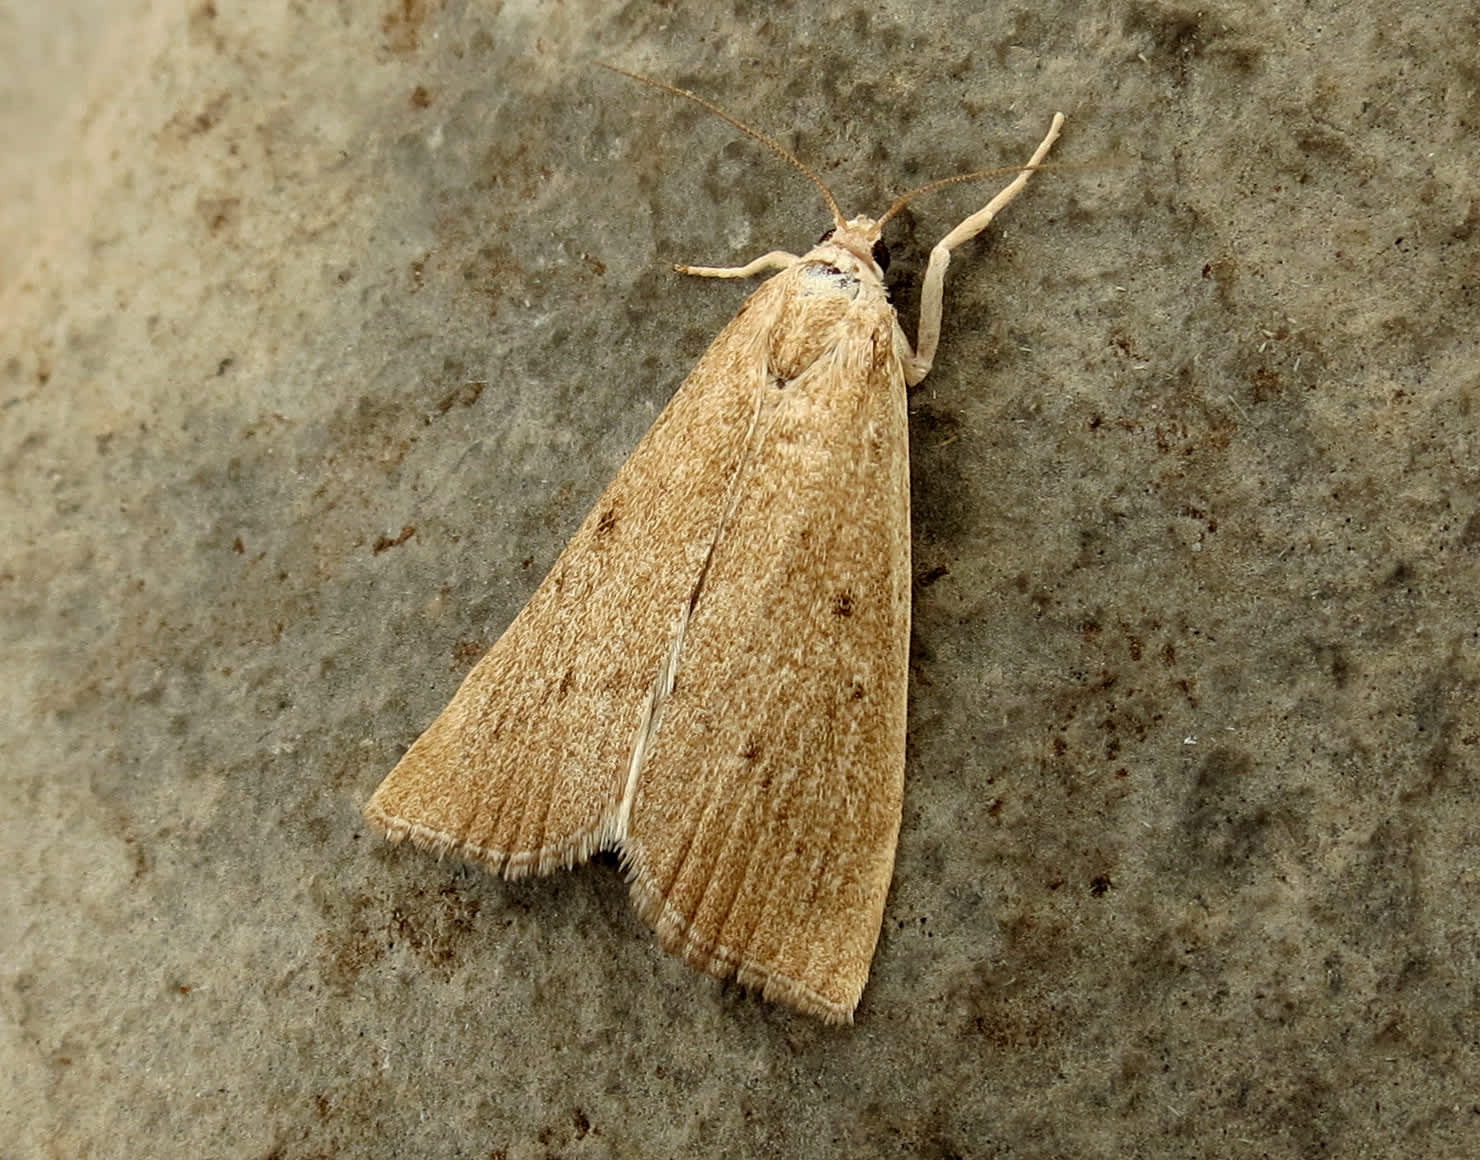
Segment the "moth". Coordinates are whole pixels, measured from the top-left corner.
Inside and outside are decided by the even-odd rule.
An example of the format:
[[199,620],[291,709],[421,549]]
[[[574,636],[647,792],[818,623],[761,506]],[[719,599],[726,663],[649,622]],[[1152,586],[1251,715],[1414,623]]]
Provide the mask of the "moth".
[[366,818],[391,839],[472,860],[511,879],[576,865],[600,850],[618,854],[637,911],[665,948],[702,970],[828,1022],[852,1022],[878,940],[901,817],[911,592],[906,391],[931,370],[940,334],[944,277],[953,249],[982,232],[1041,164],[1062,129],[1062,113],[1012,183],[935,245],[925,274],[915,346],[904,335],[885,289],[884,225],[917,193],[981,175],[969,174],[907,193],[877,219],[844,216],[825,183],[781,146],[688,91],[627,72],[634,79],[694,100],[789,161],[820,188],[834,226],[804,255],[773,251],[741,267],[675,267],[693,276],[737,278],[778,271],[751,295],[694,368],[611,482],[533,596],[367,802]]

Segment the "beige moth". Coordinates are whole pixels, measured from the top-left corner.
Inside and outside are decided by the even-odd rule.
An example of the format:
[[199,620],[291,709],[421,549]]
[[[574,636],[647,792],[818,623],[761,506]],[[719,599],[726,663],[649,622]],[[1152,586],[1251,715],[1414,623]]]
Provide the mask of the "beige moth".
[[953,249],[978,234],[1023,187],[1059,135],[1062,113],[1012,183],[934,246],[924,279],[916,344],[909,344],[886,294],[881,229],[915,191],[878,218],[844,218],[827,186],[784,149],[692,93],[626,73],[696,101],[790,161],[822,190],[834,227],[802,256],[773,251],[739,268],[676,267],[687,274],[730,278],[779,271],[753,292],[694,368],[599,499],[533,596],[375,792],[364,813],[389,839],[464,857],[511,878],[572,866],[605,849],[620,856],[637,910],[665,947],[697,968],[829,1022],[850,1022],[868,976],[891,880],[902,799],[911,587],[906,391],[930,371],[939,338],[945,271]]

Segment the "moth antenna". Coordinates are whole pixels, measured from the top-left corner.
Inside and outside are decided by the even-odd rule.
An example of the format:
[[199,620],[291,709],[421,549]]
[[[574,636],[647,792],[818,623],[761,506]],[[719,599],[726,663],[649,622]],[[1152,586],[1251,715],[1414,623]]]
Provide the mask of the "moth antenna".
[[820,191],[837,227],[844,228],[845,220],[839,206],[830,190],[817,174],[779,143],[739,120],[708,100],[690,91],[660,80],[599,61],[594,61],[598,66],[647,86],[685,98],[697,104],[769,149],[809,179]]

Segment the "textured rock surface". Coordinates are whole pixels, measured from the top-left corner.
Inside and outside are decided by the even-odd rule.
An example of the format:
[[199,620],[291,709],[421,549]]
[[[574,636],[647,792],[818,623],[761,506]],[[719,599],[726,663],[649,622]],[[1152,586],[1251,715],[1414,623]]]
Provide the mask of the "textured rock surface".
[[[1480,636],[1480,301],[1480,26],[1471,3],[1243,5],[1222,16],[1170,4],[835,4],[694,15],[685,6],[507,3],[101,5],[6,6],[0,156],[0,784],[12,804],[0,822],[0,1127],[6,1156],[95,1156],[1459,1156],[1479,1134]],[[671,261],[726,263],[810,243],[827,223],[809,185],[715,119],[584,64],[596,56],[695,88],[796,148],[857,212],[927,179],[1020,159],[1059,108],[1071,118],[1057,162],[952,269],[938,365],[913,400],[916,619],[906,812],[883,938],[854,1028],[828,1029],[703,978],[656,949],[610,865],[514,885],[384,844],[359,821],[361,803],[523,601],[659,408],[747,291],[670,274]],[[908,330],[927,248],[991,189],[959,186],[915,203],[890,240]]]

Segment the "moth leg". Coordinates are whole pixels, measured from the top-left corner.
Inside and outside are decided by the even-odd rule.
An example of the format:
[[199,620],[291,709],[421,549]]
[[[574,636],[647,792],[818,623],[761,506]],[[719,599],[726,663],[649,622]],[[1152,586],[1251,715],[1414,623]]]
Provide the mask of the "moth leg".
[[931,252],[923,284],[915,352],[905,360],[906,385],[913,386],[926,377],[932,366],[940,335],[943,305],[943,282],[953,249],[979,235],[1000,211],[1016,198],[1058,138],[1064,119],[1063,113],[1056,113],[1048,133],[1018,176],[981,209],[963,221],[938,242]]
[[751,277],[768,270],[784,270],[800,261],[799,256],[780,250],[770,252],[741,267],[714,267],[694,266],[679,264],[674,266],[675,271],[686,274],[704,277],[723,278],[740,278]]

